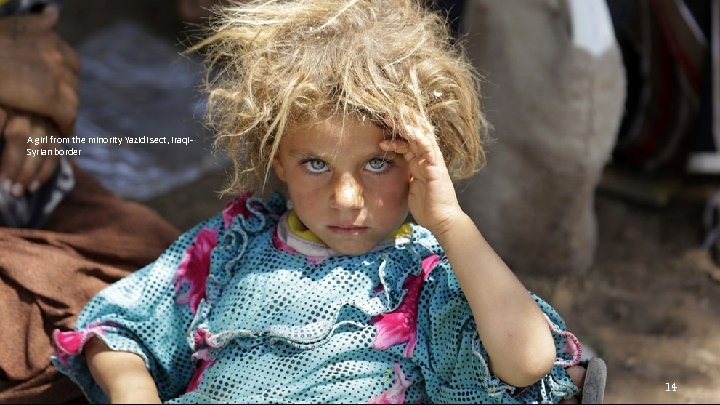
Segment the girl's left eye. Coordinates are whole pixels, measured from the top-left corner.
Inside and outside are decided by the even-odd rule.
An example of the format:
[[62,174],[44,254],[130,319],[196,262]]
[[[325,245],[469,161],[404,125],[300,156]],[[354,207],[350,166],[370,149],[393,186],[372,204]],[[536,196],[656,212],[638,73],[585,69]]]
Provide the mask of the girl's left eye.
[[322,173],[328,170],[327,165],[323,160],[317,159],[309,159],[305,161],[304,160],[303,164],[308,171],[312,173]]
[[366,170],[375,173],[381,173],[389,169],[390,165],[391,165],[391,161],[379,158],[374,158],[369,160],[366,164]]

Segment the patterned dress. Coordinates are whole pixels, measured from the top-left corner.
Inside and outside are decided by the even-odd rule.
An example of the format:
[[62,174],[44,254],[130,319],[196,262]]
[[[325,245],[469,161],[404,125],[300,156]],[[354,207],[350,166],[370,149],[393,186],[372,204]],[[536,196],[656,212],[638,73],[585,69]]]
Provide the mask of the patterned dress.
[[578,362],[581,349],[575,337],[564,329],[564,322],[548,304],[532,295],[547,317],[557,348],[557,361],[551,372],[531,387],[515,388],[502,382],[488,371],[488,356],[480,342],[470,309],[439,243],[426,229],[414,224],[405,225],[391,240],[360,256],[337,255],[297,230],[297,221],[278,194],[265,201],[245,194],[229,202],[222,214],[201,223],[183,235],[153,263],[100,292],[83,308],[74,331],[55,331],[53,363],[79,385],[91,401],[104,402],[108,400],[92,379],[81,351],[90,336],[98,336],[113,350],[134,352],[143,358],[155,381],[163,401],[170,403],[387,403],[423,402],[444,403],[525,403],[554,402],[577,393],[564,368]]

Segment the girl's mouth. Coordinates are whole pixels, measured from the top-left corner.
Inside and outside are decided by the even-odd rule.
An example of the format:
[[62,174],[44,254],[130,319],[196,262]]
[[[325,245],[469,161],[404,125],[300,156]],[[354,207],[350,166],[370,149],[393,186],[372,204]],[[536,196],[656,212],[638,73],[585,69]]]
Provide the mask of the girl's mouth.
[[370,228],[361,226],[354,226],[350,225],[346,226],[340,225],[342,226],[336,226],[330,225],[328,227],[330,231],[337,234],[346,235],[359,235],[365,233]]

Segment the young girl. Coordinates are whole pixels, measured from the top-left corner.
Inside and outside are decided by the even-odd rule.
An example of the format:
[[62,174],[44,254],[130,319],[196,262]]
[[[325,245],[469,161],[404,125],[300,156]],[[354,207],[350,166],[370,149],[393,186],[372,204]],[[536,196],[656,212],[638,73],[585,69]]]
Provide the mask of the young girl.
[[[557,402],[578,393],[565,368],[578,363],[581,349],[554,310],[524,287],[491,248],[457,201],[452,181],[472,174],[484,156],[480,140],[487,127],[479,108],[476,77],[467,59],[452,45],[444,20],[410,0],[302,0],[239,3],[221,10],[212,35],[196,47],[206,51],[211,71],[209,117],[218,134],[218,142],[234,159],[234,175],[228,190],[239,193],[220,214],[185,233],[155,262],[96,295],[79,315],[76,331],[55,332],[55,365],[80,385],[90,400],[118,402],[268,403],[289,402],[347,403],[430,402]],[[265,198],[247,191],[262,192],[272,173],[287,187]],[[416,223],[406,222],[409,213]]]

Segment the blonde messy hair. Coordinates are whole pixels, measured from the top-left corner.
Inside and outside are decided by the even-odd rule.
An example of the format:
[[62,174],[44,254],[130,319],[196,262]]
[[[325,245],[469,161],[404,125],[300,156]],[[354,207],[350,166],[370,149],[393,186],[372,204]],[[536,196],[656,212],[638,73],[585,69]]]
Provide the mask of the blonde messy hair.
[[264,187],[285,129],[294,123],[311,122],[333,116],[367,119],[390,128],[401,128],[406,125],[433,127],[451,176],[455,180],[470,176],[485,161],[481,141],[488,128],[479,106],[477,75],[459,47],[454,45],[444,19],[413,0],[265,0],[236,2],[215,10],[210,35],[192,48],[205,54],[209,74],[206,83],[209,96],[207,120],[216,133],[216,147],[227,151],[233,162],[233,174],[225,192],[258,191]]

